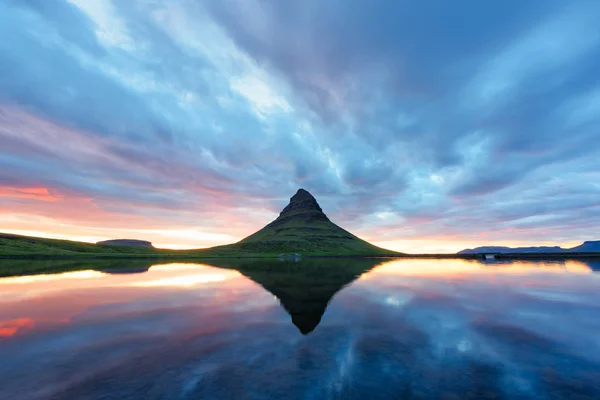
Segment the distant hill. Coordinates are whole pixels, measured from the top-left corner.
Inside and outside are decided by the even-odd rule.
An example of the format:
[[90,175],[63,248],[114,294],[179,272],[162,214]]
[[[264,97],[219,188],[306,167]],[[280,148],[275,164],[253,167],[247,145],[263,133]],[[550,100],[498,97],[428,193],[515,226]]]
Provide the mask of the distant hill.
[[115,239],[102,241],[96,243],[97,245],[110,246],[124,246],[135,247],[150,248],[154,248],[151,242],[142,240],[132,239]]
[[94,255],[100,255],[104,256],[129,254],[134,255],[151,255],[158,251],[153,248],[138,246],[106,245],[99,245],[74,241],[42,238],[0,233],[0,256],[31,256],[35,257],[48,256]]
[[600,252],[600,241],[586,241],[581,245],[570,249],[567,251],[574,252]]
[[553,246],[549,247],[545,246],[537,247],[518,247],[488,246],[479,247],[472,249],[466,249],[459,252],[456,254],[476,254],[489,253],[512,254],[532,254],[540,253],[538,254],[551,253],[584,253],[588,252],[592,253],[596,252],[600,252],[600,241],[585,241],[582,245],[567,249],[562,248],[558,246]]
[[400,254],[377,247],[343,229],[331,221],[323,212],[315,198],[307,190],[299,189],[295,195],[291,197],[289,204],[284,208],[276,219],[255,233],[235,244],[223,247],[240,249],[244,251],[260,253],[313,253],[336,254],[342,255],[347,254],[367,254],[371,255],[388,254]]
[[466,249],[459,252],[456,254],[469,254],[492,253],[558,253],[566,251],[560,247],[556,246],[548,247],[543,246],[541,247],[515,247],[515,248],[500,246],[483,246],[472,249]]

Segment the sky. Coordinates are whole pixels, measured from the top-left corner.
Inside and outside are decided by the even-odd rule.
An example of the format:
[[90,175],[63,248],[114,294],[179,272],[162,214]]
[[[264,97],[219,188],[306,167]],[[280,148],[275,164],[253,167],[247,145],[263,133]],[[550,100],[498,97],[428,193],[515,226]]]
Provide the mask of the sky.
[[330,219],[364,239],[390,249],[414,252],[447,252],[480,245],[572,245],[600,238],[600,50],[600,3],[594,0],[511,0],[487,2],[476,0],[333,1],[305,0],[0,0],[0,231],[94,242],[111,238],[148,239],[161,248],[201,248],[238,241],[274,219],[299,187],[313,193]]

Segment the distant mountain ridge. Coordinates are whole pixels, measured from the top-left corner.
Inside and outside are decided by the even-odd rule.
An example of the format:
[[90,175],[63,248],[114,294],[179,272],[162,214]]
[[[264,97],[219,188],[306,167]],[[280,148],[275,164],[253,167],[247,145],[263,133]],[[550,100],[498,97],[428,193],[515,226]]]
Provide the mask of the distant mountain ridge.
[[567,251],[574,252],[600,252],[600,241],[586,241],[581,245],[567,250]]
[[466,249],[458,252],[457,254],[475,254],[490,253],[511,254],[515,254],[519,253],[524,254],[541,253],[539,254],[550,253],[593,253],[600,252],[600,241],[586,241],[582,244],[575,247],[566,249],[558,246],[523,247],[515,247],[515,248],[500,246],[484,246],[471,249]]

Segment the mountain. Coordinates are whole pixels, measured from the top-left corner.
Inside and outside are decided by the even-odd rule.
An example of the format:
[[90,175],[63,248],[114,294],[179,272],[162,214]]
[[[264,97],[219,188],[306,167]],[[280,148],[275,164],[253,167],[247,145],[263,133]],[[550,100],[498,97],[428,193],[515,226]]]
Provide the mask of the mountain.
[[284,208],[276,219],[255,233],[235,244],[231,245],[245,251],[257,253],[281,252],[286,253],[302,253],[357,254],[373,255],[386,254],[393,254],[394,252],[377,247],[359,238],[335,224],[325,215],[317,201],[309,192],[300,188],[295,195],[291,197],[289,204]]
[[586,241],[581,245],[570,249],[567,251],[574,252],[600,252],[600,241]]
[[114,239],[110,240],[101,241],[96,243],[97,245],[112,246],[122,246],[137,247],[150,248],[154,248],[151,242],[142,240],[132,239]]
[[466,249],[459,252],[456,254],[469,254],[492,253],[558,253],[566,251],[560,247],[556,246],[548,247],[518,247],[514,248],[501,246],[484,246],[471,249]]
[[0,233],[0,258],[15,257],[103,256],[126,257],[151,256],[162,257],[237,257],[276,256],[282,253],[294,253],[336,256],[368,256],[403,255],[400,253],[383,249],[373,245],[359,238],[330,221],[312,195],[304,189],[299,189],[277,218],[260,230],[237,243],[203,249],[179,250],[160,249],[154,248],[150,242],[132,239],[119,239],[100,242],[96,244],[62,240],[31,237]]
[[565,249],[558,246],[546,247],[517,247],[515,248],[499,246],[485,246],[472,249],[466,249],[459,252],[456,254],[470,254],[493,253],[516,254],[526,254],[563,253],[589,253],[600,252],[600,241],[585,241],[583,244],[569,249]]

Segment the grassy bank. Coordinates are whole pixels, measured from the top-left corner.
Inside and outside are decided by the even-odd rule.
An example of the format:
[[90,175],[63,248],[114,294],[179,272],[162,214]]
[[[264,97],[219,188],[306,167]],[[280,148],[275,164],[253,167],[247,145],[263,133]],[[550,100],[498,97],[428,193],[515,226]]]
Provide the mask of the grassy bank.
[[0,233],[0,257],[7,258],[43,258],[79,256],[90,257],[225,257],[276,257],[282,253],[301,253],[305,255],[398,255],[402,253],[376,248],[356,249],[350,248],[335,249],[335,251],[327,251],[325,247],[320,246],[313,248],[308,247],[300,248],[295,242],[281,242],[237,243],[204,249],[182,250],[176,250],[114,245],[103,245],[65,240],[50,239]]
[[[480,254],[406,254],[375,248],[368,248],[361,251],[350,249],[338,249],[334,251],[298,251],[297,246],[287,243],[239,243],[206,249],[186,250],[171,250],[137,247],[99,245],[65,240],[47,239],[0,233],[0,276],[7,276],[74,271],[86,269],[110,270],[137,269],[150,266],[154,264],[180,262],[200,262],[213,263],[221,259],[255,259],[276,258],[282,253],[300,252],[303,258],[363,258],[378,257],[401,258],[458,259],[480,259]],[[600,260],[600,253],[553,253],[539,254],[528,253],[524,254],[496,254],[496,260],[564,260],[568,259],[591,260]]]

